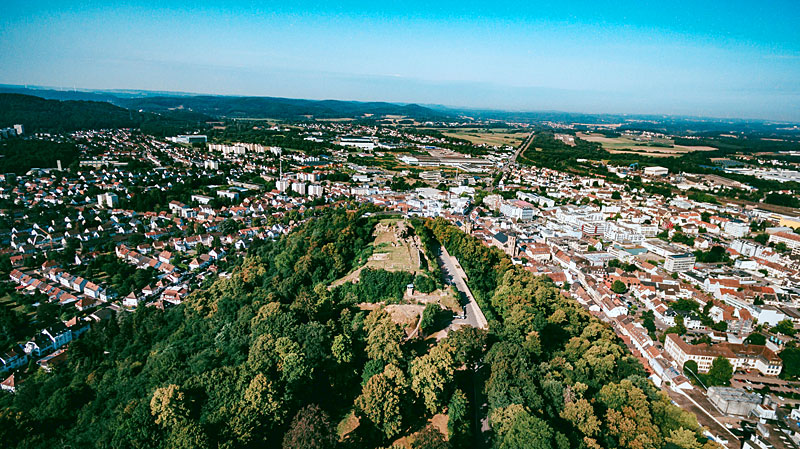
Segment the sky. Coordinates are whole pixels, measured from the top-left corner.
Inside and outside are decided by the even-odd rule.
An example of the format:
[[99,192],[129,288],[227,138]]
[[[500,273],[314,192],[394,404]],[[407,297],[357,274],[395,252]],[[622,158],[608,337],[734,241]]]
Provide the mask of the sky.
[[218,94],[396,102],[521,111],[557,110],[569,112],[659,114],[800,121],[800,0],[588,1],[389,1],[222,1],[28,1],[6,0],[0,20],[0,83],[92,89],[134,89]]

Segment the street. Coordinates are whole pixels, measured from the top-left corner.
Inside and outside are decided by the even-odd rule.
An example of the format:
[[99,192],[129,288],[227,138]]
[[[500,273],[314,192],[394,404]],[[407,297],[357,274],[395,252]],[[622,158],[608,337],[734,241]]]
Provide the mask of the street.
[[438,260],[446,280],[455,286],[459,292],[463,294],[468,301],[464,308],[466,317],[462,319],[457,318],[452,321],[452,325],[467,325],[478,328],[487,329],[488,323],[467,285],[466,280],[466,275],[460,267],[456,259],[449,254],[444,246],[440,246],[440,250]]

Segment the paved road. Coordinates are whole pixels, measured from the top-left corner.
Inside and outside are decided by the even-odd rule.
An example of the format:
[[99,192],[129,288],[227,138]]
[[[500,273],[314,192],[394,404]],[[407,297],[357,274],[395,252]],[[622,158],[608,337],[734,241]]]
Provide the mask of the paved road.
[[455,285],[459,292],[463,293],[469,302],[465,305],[466,319],[453,319],[452,325],[467,325],[478,328],[488,329],[488,323],[473,296],[466,282],[467,277],[455,258],[451,256],[443,246],[440,246],[440,251],[438,256],[439,262],[446,280]]
[[533,139],[535,132],[531,132],[531,133],[515,152],[511,160],[510,159],[510,164],[512,164],[516,163],[516,160],[521,153],[530,146],[531,143]]
[[516,150],[512,157],[505,163],[501,169],[502,175],[498,180],[503,179],[509,171],[515,164],[518,157],[531,143],[533,139],[535,132],[531,132],[531,133],[520,145]]

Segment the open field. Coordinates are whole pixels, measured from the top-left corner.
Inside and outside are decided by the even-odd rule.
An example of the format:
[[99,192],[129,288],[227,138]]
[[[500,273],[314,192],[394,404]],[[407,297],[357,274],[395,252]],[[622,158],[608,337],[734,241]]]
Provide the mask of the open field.
[[421,246],[417,237],[402,237],[403,233],[402,228],[409,226],[406,221],[398,218],[381,219],[374,232],[375,239],[372,243],[373,252],[366,264],[333,283],[330,288],[349,282],[355,282],[364,268],[381,269],[388,271],[404,271],[416,274],[422,272],[420,258],[424,256],[420,250]]
[[600,143],[605,150],[615,154],[636,154],[645,156],[660,157],[672,157],[696,151],[713,151],[717,149],[709,146],[696,146],[674,145],[673,140],[666,140],[660,141],[661,145],[650,143],[637,141],[626,137],[620,137],[612,138],[597,134],[578,133],[577,137],[587,141]]
[[467,140],[476,145],[505,146],[505,145],[516,146],[523,142],[530,133],[530,130],[518,129],[514,128],[510,129],[463,128],[423,128],[425,129],[438,131],[448,137]]
[[389,271],[404,271],[415,273],[420,272],[420,260],[421,254],[418,243],[411,237],[403,238],[403,229],[409,225],[405,221],[397,219],[383,219],[376,227],[373,253],[366,266],[375,269],[383,269]]

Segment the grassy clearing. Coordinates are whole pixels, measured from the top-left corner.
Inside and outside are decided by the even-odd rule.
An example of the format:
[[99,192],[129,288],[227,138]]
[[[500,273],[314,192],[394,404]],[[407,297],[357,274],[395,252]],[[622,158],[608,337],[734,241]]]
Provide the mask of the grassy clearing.
[[661,157],[672,157],[696,151],[713,151],[717,149],[707,146],[695,146],[675,145],[671,139],[663,139],[649,143],[638,141],[625,137],[618,137],[612,138],[597,134],[578,133],[577,137],[587,141],[600,143],[604,149],[614,154],[636,154],[644,156]]
[[381,269],[388,271],[404,271],[417,274],[422,272],[420,259],[423,255],[416,237],[402,238],[398,239],[398,226],[410,226],[406,221],[398,218],[388,218],[380,221],[373,234],[375,238],[371,244],[373,249],[372,254],[366,264],[345,276],[333,282],[329,288],[333,288],[348,282],[355,282],[364,268]]

